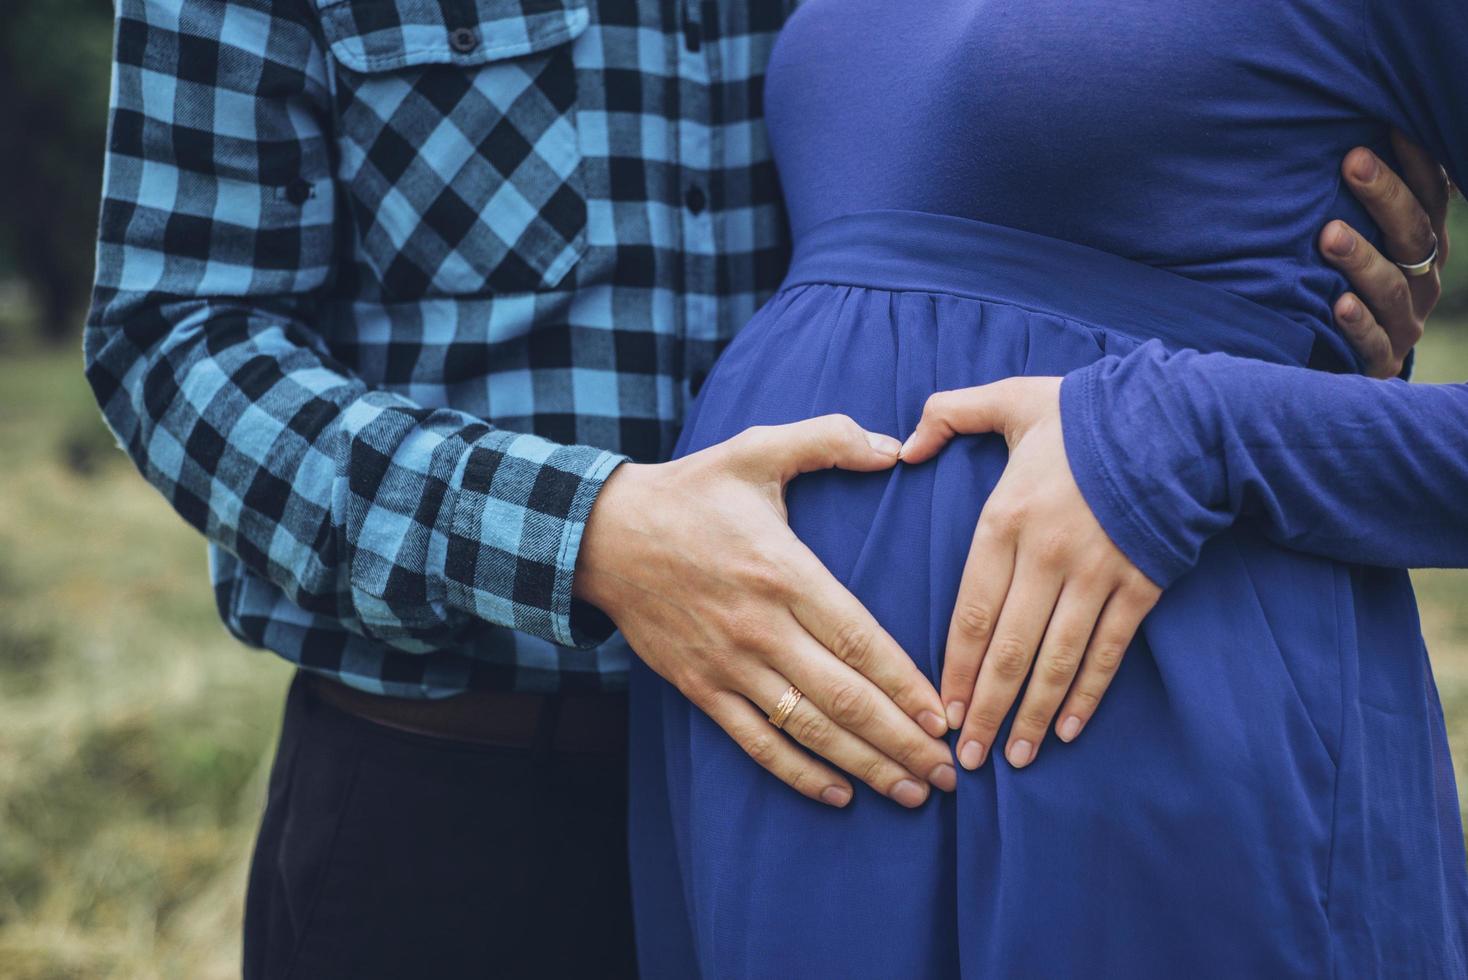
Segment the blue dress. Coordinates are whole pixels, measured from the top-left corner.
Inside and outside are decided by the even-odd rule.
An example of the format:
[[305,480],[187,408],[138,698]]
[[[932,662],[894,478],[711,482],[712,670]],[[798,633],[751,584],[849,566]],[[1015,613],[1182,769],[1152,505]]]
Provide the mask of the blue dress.
[[[632,854],[640,965],[648,977],[1169,977],[1468,976],[1468,873],[1445,730],[1405,566],[1468,563],[1468,388],[1370,381],[1330,323],[1330,304],[1345,286],[1313,250],[1317,230],[1332,216],[1370,227],[1335,178],[1339,159],[1358,142],[1386,149],[1387,126],[1402,126],[1468,178],[1468,9],[1458,0],[1139,2],[1132,0],[931,1],[809,0],[787,24],[768,67],[766,114],[796,243],[787,279],[722,356],[690,412],[679,452],[694,452],[753,426],[842,411],[871,429],[905,436],[930,393],[1021,375],[1061,375],[1066,452],[1085,497],[1119,547],[1164,589],[1093,721],[1072,745],[1051,738],[1034,765],[1017,772],[999,755],[911,812],[862,787],[841,811],[802,798],[768,775],[679,693],[640,665],[632,677]],[[952,605],[978,513],[1006,463],[1000,439],[955,441],[933,462],[877,474],[817,473],[796,480],[787,497],[792,527],[937,684]]]

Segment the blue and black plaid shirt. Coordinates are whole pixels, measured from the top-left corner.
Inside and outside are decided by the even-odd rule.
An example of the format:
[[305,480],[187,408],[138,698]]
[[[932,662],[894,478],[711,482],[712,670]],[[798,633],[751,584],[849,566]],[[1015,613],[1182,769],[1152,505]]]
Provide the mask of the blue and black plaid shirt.
[[547,691],[621,686],[629,653],[602,616],[572,600],[572,577],[585,520],[602,483],[621,459],[661,460],[672,448],[684,406],[723,345],[780,281],[787,255],[784,221],[761,118],[763,67],[790,0],[117,0],[115,71],[94,300],[86,335],[87,374],[111,427],[145,475],[210,542],[214,588],[222,618],[240,639],[369,691],[429,697],[474,687]]

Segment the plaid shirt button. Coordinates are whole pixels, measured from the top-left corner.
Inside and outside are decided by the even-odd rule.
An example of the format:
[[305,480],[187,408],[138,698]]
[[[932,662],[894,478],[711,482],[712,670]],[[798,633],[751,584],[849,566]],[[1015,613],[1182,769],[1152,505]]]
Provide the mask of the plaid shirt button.
[[691,185],[688,189],[685,196],[685,205],[692,214],[697,215],[703,212],[707,204],[706,193],[697,185]]
[[456,53],[465,54],[473,51],[479,45],[479,38],[475,31],[466,27],[460,27],[451,31],[449,37],[450,46]]

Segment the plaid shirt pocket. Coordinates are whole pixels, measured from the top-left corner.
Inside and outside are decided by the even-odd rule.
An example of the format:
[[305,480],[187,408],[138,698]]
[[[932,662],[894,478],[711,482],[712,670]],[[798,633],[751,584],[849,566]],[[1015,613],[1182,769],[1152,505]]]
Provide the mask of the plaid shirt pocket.
[[385,297],[419,300],[426,296],[510,293],[556,288],[585,249],[587,214],[575,120],[576,76],[570,49],[590,21],[584,0],[318,0],[324,36],[329,46],[338,128],[340,179],[357,222],[362,257],[380,281]]

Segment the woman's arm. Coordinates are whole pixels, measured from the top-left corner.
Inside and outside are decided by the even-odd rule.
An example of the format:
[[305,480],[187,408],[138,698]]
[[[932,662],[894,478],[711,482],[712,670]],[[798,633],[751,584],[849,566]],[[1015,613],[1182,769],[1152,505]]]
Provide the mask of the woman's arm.
[[1257,522],[1270,537],[1289,547],[1345,561],[1391,566],[1468,565],[1468,385],[1417,385],[1327,374],[1215,354],[1169,353],[1153,341],[1123,358],[1110,357],[1067,376],[1060,391],[1066,454],[1079,488],[1113,541],[1153,581],[1164,588],[1192,566],[1204,541],[1244,517]]
[[1248,514],[1278,541],[1338,558],[1381,564],[1468,564],[1468,385],[1421,386],[1328,374],[1214,354],[1169,353],[1155,340],[1124,357],[1110,357],[1060,378],[1013,378],[986,386],[934,394],[901,454],[905,463],[930,460],[955,434],[999,433],[1009,445],[1009,462],[982,511],[952,617],[940,692],[958,735],[958,761],[971,770],[984,762],[1009,710],[1024,689],[1004,753],[1013,767],[1030,764],[1053,718],[1062,741],[1077,738],[1102,699],[1138,626],[1166,586],[1193,566],[1205,540]]
[[[1346,561],[1395,566],[1468,565],[1468,386],[1410,386],[1189,352],[1170,355],[1154,342],[1119,360],[1110,358],[1067,377],[1061,396],[1066,448],[1077,482],[1114,542],[1156,583],[1165,586],[1191,566],[1203,541],[1242,516],[1257,520],[1271,537],[1291,547]],[[1468,170],[1468,9],[1462,0],[1362,0],[1363,110],[1399,127],[1433,153],[1460,182]],[[1403,291],[1430,281],[1401,279]],[[1322,238],[1329,255],[1333,229]]]
[[[1095,710],[1137,627],[1164,587],[1191,567],[1206,539],[1247,514],[1277,540],[1331,557],[1376,564],[1468,564],[1468,386],[1414,387],[1188,352],[1171,356],[1155,341],[1122,358],[1109,358],[1066,377],[1018,379],[932,397],[901,458],[920,464],[957,433],[996,432],[1009,443],[1010,461],[982,512],[956,601],[947,644],[941,693],[959,735],[958,756],[967,769],[983,763],[1009,709],[1024,688],[1004,753],[1014,767],[1031,763],[1053,717],[1062,740],[1075,739]],[[1460,0],[1361,0],[1360,111],[1406,132],[1436,155],[1459,180],[1468,172],[1468,6]],[[1321,237],[1328,256],[1350,237],[1334,222]],[[1352,340],[1352,297],[1341,296],[1335,308]],[[1397,291],[1430,301],[1434,292],[1401,280]]]

